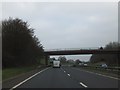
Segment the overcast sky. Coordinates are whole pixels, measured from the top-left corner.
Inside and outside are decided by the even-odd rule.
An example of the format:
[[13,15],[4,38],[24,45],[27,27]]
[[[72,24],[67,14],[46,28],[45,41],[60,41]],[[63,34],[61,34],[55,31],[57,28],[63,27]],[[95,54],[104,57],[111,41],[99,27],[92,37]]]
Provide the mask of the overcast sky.
[[[112,2],[102,2],[104,3],[96,2],[56,2],[58,3],[52,2],[45,2],[47,3],[39,2],[31,2],[33,3],[28,2],[24,3],[20,2],[14,2],[10,3],[6,2],[8,3],[2,3],[2,19],[8,19],[8,17],[19,18],[29,23],[31,27],[35,29],[35,35],[38,37],[45,49],[50,49],[69,48],[90,48],[90,47],[94,48],[102,46],[104,46],[110,42],[117,41],[118,41],[118,3]],[[81,55],[82,60],[84,60],[83,57],[85,57]],[[66,56],[70,58],[74,56]],[[80,58],[80,56],[77,56],[77,58]],[[88,58],[86,60],[90,57],[88,55]]]

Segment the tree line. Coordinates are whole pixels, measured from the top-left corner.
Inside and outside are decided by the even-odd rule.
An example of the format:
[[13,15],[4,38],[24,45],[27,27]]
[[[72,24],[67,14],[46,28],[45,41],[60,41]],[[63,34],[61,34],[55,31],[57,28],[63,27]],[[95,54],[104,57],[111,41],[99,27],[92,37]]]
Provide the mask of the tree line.
[[6,19],[2,21],[2,66],[3,68],[12,67],[24,66],[28,65],[39,64],[39,60],[44,56],[44,52],[43,47],[39,40],[34,34],[34,29],[29,27],[31,26],[26,22],[25,22],[21,19],[17,18],[13,19],[14,18],[8,18],[10,19]]
[[[120,54],[118,51],[118,54],[93,54],[90,59],[90,63],[96,63],[103,62],[110,66],[120,66],[120,62],[119,57],[120,59]],[[120,43],[116,42],[110,42],[110,43],[106,45],[103,49],[104,50],[120,50]]]
[[[78,59],[74,60],[72,59],[68,59],[64,56],[59,56],[57,60],[58,60],[62,63],[60,64],[74,64],[78,65],[79,63],[83,63],[83,61],[81,61]],[[52,58],[50,58],[51,64],[52,62],[52,61],[56,60],[54,57]]]

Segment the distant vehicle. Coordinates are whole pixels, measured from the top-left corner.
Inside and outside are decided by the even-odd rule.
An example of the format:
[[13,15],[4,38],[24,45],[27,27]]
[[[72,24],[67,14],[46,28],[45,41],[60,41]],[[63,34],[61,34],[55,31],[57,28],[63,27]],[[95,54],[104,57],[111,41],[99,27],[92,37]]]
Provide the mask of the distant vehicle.
[[87,66],[87,64],[84,64],[84,66]]
[[106,68],[108,67],[107,64],[101,64],[101,67]]
[[87,64],[83,63],[79,63],[79,66],[87,66]]
[[79,63],[80,66],[83,66],[85,64],[83,63]]
[[53,68],[56,67],[60,68],[61,64],[60,61],[55,61],[54,59],[53,64]]

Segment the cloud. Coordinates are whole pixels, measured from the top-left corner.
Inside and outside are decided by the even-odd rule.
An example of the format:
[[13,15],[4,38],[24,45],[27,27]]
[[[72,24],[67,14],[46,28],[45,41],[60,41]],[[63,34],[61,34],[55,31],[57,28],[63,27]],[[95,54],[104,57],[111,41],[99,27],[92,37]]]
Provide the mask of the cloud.
[[3,4],[2,11],[3,19],[10,17],[17,17],[23,19],[24,21],[28,21],[31,27],[35,28],[35,34],[39,39],[45,48],[45,49],[64,48],[74,48],[91,47],[95,47],[104,46],[110,42],[111,41],[118,41],[118,3],[108,2],[103,2],[99,3],[93,2],[78,2],[80,3],[74,2],[60,2],[62,3],[56,2],[43,2],[37,3],[33,2],[23,3],[10,3],[6,2],[8,3],[1,3]]

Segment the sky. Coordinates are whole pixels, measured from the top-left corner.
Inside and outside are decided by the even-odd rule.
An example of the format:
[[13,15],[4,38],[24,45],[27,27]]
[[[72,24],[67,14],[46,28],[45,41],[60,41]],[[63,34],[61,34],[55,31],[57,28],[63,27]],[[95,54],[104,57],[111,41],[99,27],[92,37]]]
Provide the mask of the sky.
[[[47,49],[55,49],[74,48],[98,48],[102,46],[104,47],[104,46],[110,42],[117,41],[118,41],[118,3],[116,2],[7,2],[2,3],[2,20],[7,19],[10,17],[23,19],[21,20],[26,21],[31,25],[29,26],[35,29],[35,34],[38,38],[43,46],[44,46],[45,51]],[[88,61],[91,55],[77,55],[75,56],[65,56],[69,59],[78,59]]]

